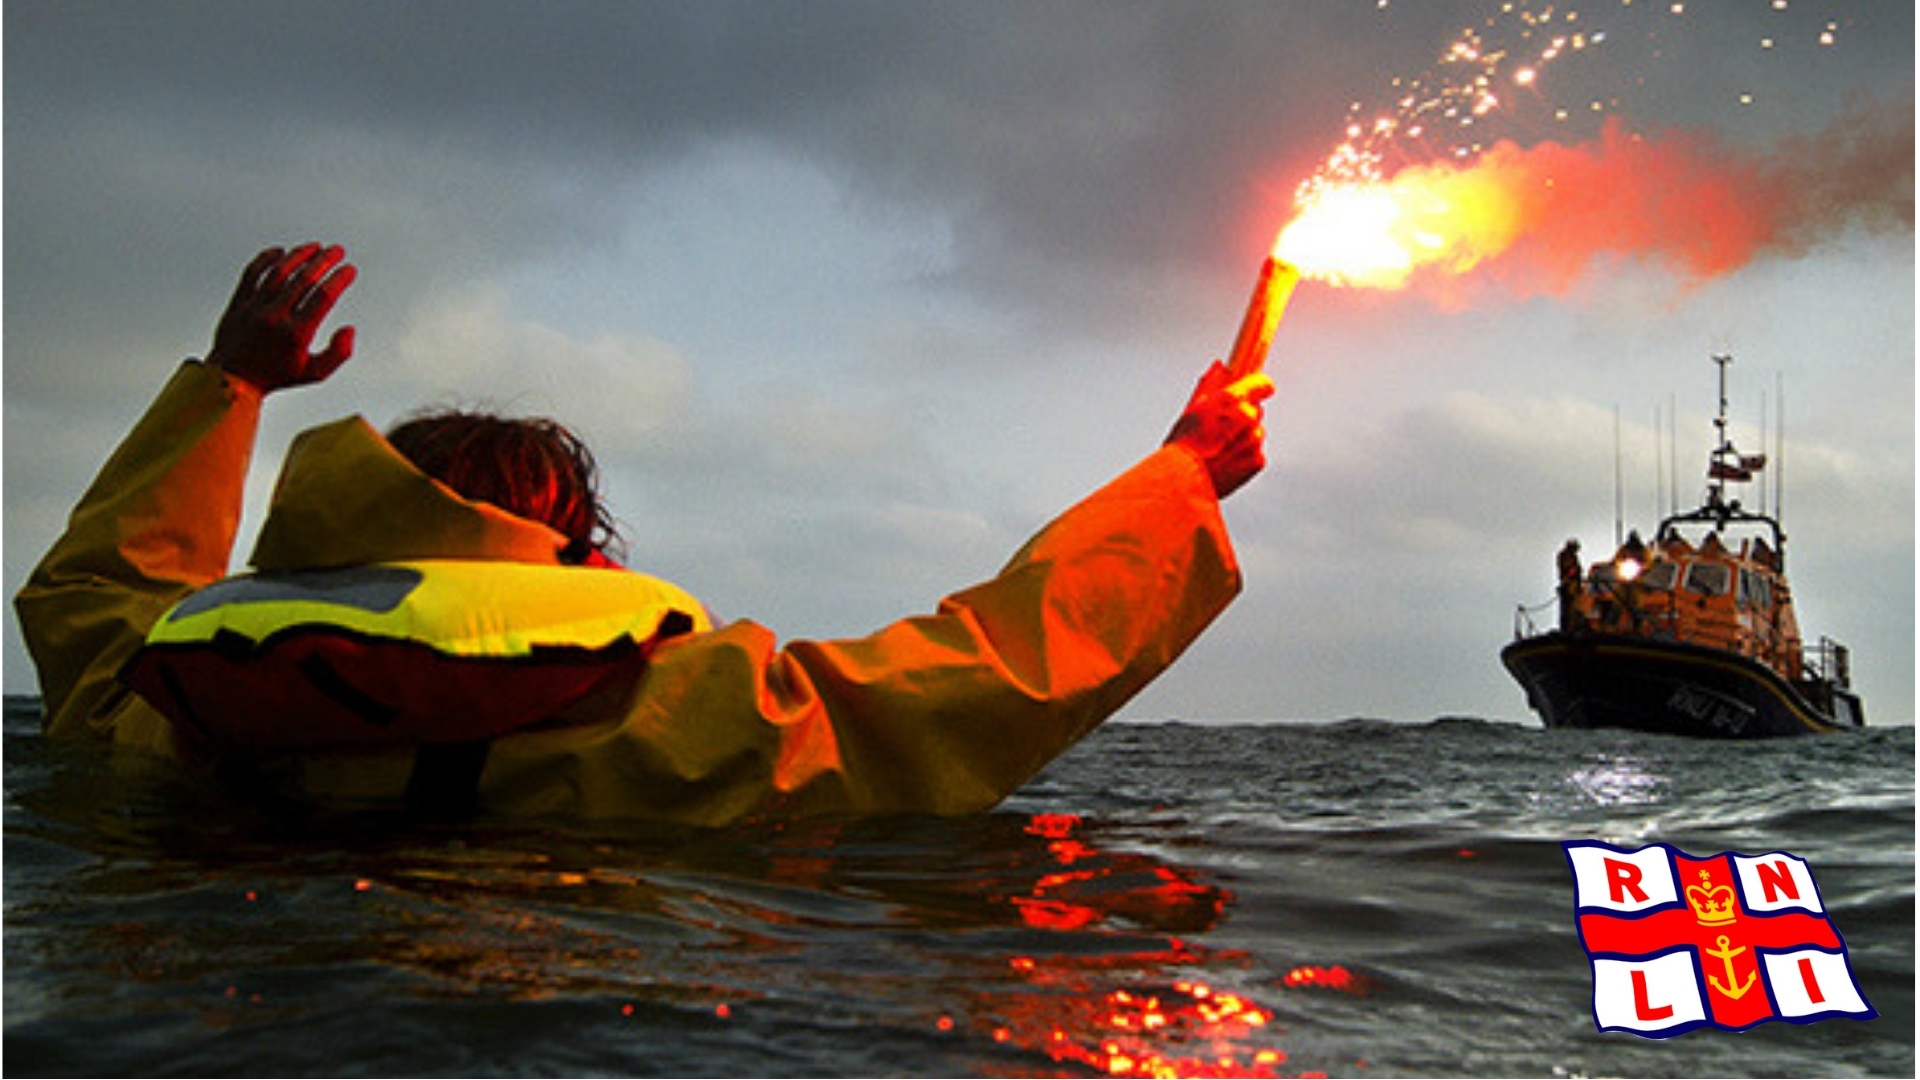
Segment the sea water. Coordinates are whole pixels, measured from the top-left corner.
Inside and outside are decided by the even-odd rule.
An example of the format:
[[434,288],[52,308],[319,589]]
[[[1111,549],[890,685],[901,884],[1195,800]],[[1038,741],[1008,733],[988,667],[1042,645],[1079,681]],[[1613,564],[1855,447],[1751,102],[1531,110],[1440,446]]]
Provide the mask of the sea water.
[[[5,713],[5,1072],[17,1076],[1096,1075],[1914,1076],[1914,743],[1910,727],[1756,743],[1724,743],[1480,721],[1107,725],[995,812],[962,819],[763,823],[714,833],[553,823],[426,825],[379,818],[294,818],[38,736],[33,702],[14,698]],[[1660,840],[1694,854],[1785,851],[1808,860],[1876,1019],[1764,1024],[1740,1034],[1707,1028],[1661,1042],[1595,1028],[1590,968],[1574,925],[1572,879],[1559,843],[1579,837],[1633,846]]]

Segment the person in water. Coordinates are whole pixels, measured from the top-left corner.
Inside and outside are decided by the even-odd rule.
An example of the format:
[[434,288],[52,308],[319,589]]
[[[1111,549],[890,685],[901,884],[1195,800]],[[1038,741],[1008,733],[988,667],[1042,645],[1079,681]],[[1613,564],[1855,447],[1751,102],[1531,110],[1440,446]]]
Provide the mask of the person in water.
[[[356,275],[339,246],[268,248],[247,264],[204,360],[186,360],[104,466],[15,601],[40,680],[47,734],[143,749],[210,772],[244,770],[257,781],[323,802],[386,804],[433,790],[483,814],[644,818],[707,825],[782,814],[971,813],[994,806],[1100,723],[1175,661],[1240,591],[1241,577],[1219,504],[1264,469],[1264,375],[1233,381],[1218,361],[1205,372],[1161,447],[1041,529],[995,577],[945,598],[934,613],[906,618],[862,638],[784,643],[750,619],[665,635],[632,673],[538,722],[464,743],[450,774],[443,747],[372,741],[302,745],[299,716],[277,717],[273,751],[238,750],[170,718],[119,678],[168,608],[225,578],[238,528],[245,477],[264,398],[330,378],[353,354],[353,328],[340,328],[316,351],[317,332]],[[262,580],[297,572],[431,559],[630,575],[608,555],[611,530],[588,449],[558,424],[455,413],[413,417],[383,437],[356,416],[301,433],[290,449],[249,563]]]

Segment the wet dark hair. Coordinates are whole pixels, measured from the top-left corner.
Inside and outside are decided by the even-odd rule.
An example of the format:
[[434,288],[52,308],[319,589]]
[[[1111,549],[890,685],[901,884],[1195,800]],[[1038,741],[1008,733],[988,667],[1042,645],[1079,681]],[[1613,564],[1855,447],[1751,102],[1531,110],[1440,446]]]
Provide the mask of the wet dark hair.
[[387,441],[414,466],[467,499],[483,501],[522,517],[545,523],[568,538],[559,555],[561,562],[578,564],[618,543],[612,517],[599,496],[597,464],[587,446],[564,426],[545,418],[514,418],[449,409],[428,411],[406,418],[387,433]]

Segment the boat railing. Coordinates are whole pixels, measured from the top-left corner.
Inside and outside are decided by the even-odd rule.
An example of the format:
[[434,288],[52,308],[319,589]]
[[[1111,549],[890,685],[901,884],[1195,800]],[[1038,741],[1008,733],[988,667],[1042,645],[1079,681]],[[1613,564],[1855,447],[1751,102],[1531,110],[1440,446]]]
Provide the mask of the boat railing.
[[1841,690],[1850,689],[1850,652],[1846,646],[1824,635],[1808,650],[1805,658],[1808,677],[1814,681],[1829,683]]
[[1513,629],[1515,641],[1535,636],[1541,633],[1534,618],[1558,607],[1558,600],[1549,600],[1542,603],[1530,606],[1523,604],[1516,606]]

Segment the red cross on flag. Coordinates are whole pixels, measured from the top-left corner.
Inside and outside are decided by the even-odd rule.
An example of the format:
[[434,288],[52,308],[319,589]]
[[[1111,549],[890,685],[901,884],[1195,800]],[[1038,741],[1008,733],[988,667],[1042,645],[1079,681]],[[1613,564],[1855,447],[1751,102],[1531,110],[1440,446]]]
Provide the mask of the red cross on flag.
[[1805,1024],[1841,1015],[1867,1021],[1877,1016],[1853,978],[1844,943],[1826,913],[1807,862],[1782,851],[1753,856],[1729,852],[1698,859],[1663,843],[1628,851],[1594,840],[1563,842],[1574,878],[1578,930],[1593,967],[1595,1020],[1600,1030],[1624,1030],[1650,1038],[1666,1038],[1706,1025],[1739,1031],[1773,1019]]

